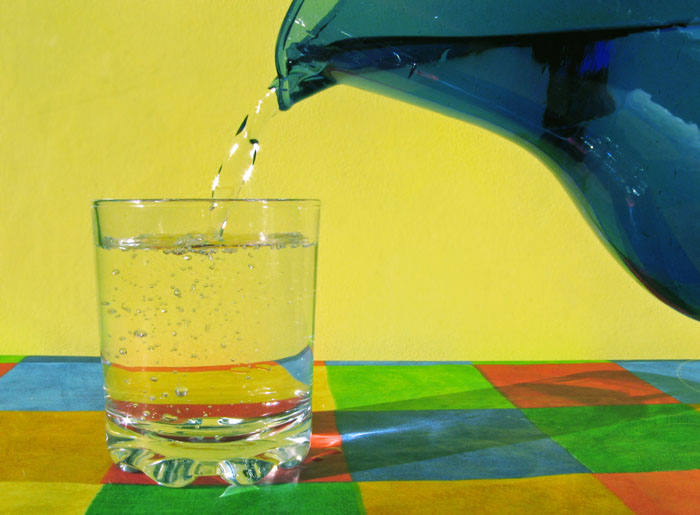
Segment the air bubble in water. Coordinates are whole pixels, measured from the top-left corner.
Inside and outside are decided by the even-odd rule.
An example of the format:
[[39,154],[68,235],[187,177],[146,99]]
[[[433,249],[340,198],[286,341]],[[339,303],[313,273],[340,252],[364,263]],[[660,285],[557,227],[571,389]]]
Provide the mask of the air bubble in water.
[[184,397],[186,396],[188,392],[188,388],[186,387],[177,387],[175,390],[175,394],[179,397]]
[[178,297],[181,297],[181,291],[177,288],[176,287],[173,291],[173,294]]

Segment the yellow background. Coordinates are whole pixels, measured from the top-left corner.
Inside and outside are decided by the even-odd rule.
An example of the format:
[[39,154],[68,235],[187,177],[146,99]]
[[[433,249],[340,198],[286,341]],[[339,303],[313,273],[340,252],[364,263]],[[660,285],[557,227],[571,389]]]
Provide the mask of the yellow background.
[[[262,137],[253,193],[269,196],[317,197],[323,201],[318,287],[316,359],[456,360],[517,359],[694,358],[700,348],[700,325],[655,300],[608,254],[549,171],[526,151],[488,132],[436,114],[350,88],[336,86],[275,117]],[[103,197],[207,197],[210,183],[241,120],[263,94],[274,75],[274,44],[288,1],[94,0],[90,2],[47,0],[3,0],[0,9],[0,354],[98,354],[98,337],[90,200]]]

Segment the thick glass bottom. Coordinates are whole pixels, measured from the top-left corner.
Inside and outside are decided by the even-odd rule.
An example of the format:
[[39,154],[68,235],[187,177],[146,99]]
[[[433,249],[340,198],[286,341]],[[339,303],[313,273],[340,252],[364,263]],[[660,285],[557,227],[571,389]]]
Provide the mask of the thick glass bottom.
[[227,419],[231,425],[221,425],[221,419],[198,419],[194,425],[190,422],[179,424],[172,424],[136,422],[112,415],[108,410],[106,429],[107,446],[113,461],[123,470],[131,472],[142,472],[159,484],[170,487],[185,487],[201,476],[218,476],[230,484],[249,485],[258,482],[278,467],[287,469],[300,465],[309,451],[311,426],[310,412],[303,412],[291,417],[289,413],[257,419],[241,420]]

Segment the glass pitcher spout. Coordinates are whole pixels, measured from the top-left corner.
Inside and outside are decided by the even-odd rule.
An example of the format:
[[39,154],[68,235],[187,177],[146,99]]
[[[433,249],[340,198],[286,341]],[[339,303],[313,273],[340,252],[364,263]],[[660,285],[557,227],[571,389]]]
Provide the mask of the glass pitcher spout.
[[390,2],[386,0],[297,0],[291,5],[277,42],[278,100],[282,110],[334,84],[346,84],[382,94],[487,127],[530,149],[550,167],[607,247],[634,276],[661,300],[691,317],[700,319],[700,44],[700,0],[673,0],[662,3],[621,0],[617,3],[551,0],[483,2],[456,0]]

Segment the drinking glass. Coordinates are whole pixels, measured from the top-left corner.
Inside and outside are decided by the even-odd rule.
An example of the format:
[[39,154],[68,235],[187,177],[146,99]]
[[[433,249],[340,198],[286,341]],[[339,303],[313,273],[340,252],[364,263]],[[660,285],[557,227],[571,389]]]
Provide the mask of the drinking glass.
[[165,199],[161,200],[97,200],[93,205],[97,268],[101,346],[106,402],[107,445],[113,461],[126,471],[141,471],[160,484],[175,487],[186,486],[199,476],[220,476],[229,483],[250,484],[260,480],[276,467],[290,468],[300,464],[308,452],[310,435],[316,263],[320,203],[316,200],[276,199]]

